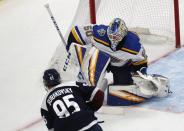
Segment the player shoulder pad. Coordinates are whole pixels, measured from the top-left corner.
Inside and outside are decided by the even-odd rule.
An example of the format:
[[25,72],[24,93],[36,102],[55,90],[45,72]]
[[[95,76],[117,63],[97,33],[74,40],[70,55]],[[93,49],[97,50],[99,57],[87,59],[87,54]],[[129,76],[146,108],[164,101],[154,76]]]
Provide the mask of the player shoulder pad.
[[123,41],[121,49],[122,50],[129,53],[136,55],[138,54],[141,48],[141,43],[139,42],[139,38],[136,34],[129,31],[128,31],[127,35]]
[[93,39],[97,42],[102,44],[106,46],[110,46],[110,40],[108,39],[107,30],[108,26],[104,25],[94,25],[93,27],[93,31],[94,35],[93,33]]

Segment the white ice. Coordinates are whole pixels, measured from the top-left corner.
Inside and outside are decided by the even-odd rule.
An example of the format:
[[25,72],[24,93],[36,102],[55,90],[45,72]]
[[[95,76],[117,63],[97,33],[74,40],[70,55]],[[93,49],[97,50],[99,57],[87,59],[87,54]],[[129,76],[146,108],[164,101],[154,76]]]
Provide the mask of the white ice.
[[[42,72],[47,66],[56,48],[60,42],[60,38],[52,23],[46,10],[43,6],[47,1],[43,0],[0,0],[0,75],[0,82],[1,86],[0,97],[0,129],[4,131],[13,131],[17,130],[22,131],[22,130],[29,131],[41,131],[47,130],[43,121],[40,120],[40,106],[43,98],[46,93],[42,85]],[[98,114],[99,120],[103,120],[106,122],[101,125],[105,131],[156,131],[182,131],[184,127],[182,124],[184,123],[184,113],[174,113],[169,111],[165,111],[152,109],[143,106],[141,107],[129,107],[124,109],[124,115],[118,116],[116,115]],[[78,0],[53,0],[49,2],[54,15],[63,34],[66,32],[71,22],[76,10],[78,4]],[[174,50],[174,43],[164,43],[158,40],[155,46],[154,38],[150,37],[143,40],[144,45],[146,48],[150,63],[170,51]],[[181,23],[183,22],[184,17],[182,13],[184,1],[180,0],[180,9]],[[181,37],[183,36],[184,28],[181,24]],[[184,41],[184,37],[181,38],[182,44]]]

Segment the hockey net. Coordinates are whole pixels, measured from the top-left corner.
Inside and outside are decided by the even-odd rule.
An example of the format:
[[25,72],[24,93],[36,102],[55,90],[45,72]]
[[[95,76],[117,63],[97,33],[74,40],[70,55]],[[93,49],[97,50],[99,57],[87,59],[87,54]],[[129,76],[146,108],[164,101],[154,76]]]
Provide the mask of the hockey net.
[[[148,34],[152,34],[166,37],[170,40],[175,40],[174,35],[175,37],[174,30],[174,10],[173,1],[171,0],[122,0],[107,0],[101,0],[101,3],[99,8],[97,12],[97,19],[98,23],[105,23],[109,21],[114,17],[119,17],[123,19],[126,23],[129,29],[138,32],[136,33]],[[103,17],[104,16],[110,16],[108,17],[104,17],[104,19],[99,19]]]
[[[174,6],[175,0],[80,0],[76,14],[74,19],[73,20],[72,26],[77,25],[86,24],[90,23],[91,16],[92,17],[96,17],[96,23],[99,24],[103,24],[108,25],[111,20],[116,17],[119,17],[123,19],[126,23],[129,29],[129,30],[137,32],[139,34],[154,35],[164,37],[167,39],[165,40],[175,41],[175,17]],[[90,12],[90,8],[95,8],[96,15],[92,13],[91,15]],[[95,7],[90,6],[90,1],[95,1]]]

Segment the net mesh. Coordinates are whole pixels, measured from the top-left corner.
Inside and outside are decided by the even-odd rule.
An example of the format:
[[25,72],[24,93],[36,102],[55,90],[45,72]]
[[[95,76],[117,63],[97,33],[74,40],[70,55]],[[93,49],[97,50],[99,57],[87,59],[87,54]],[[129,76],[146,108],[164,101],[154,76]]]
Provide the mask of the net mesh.
[[[96,0],[96,18],[97,24],[106,24],[108,25],[113,18],[118,17],[122,18],[126,23],[126,24],[130,30],[136,31],[138,33],[148,34],[152,34],[160,36],[164,36],[170,40],[175,40],[175,38],[174,31],[175,33],[174,24],[174,9],[173,0]],[[78,7],[78,9],[72,23],[71,27],[75,25],[81,25],[90,23],[90,19],[89,2],[88,0],[80,0]]]

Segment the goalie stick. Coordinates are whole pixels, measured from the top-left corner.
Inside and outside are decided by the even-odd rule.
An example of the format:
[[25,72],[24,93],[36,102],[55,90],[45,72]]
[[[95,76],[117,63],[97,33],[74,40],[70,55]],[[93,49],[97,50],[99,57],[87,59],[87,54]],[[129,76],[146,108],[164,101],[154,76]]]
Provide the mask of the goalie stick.
[[[66,47],[66,43],[62,34],[59,28],[59,26],[58,26],[56,21],[53,15],[48,3],[47,2],[44,6],[47,10],[53,23],[54,24],[57,31],[64,45],[66,50],[68,53],[68,57],[72,56],[71,55],[71,53],[67,51]],[[65,64],[67,64],[66,62]],[[70,58],[69,57],[69,59],[70,59]],[[81,73],[82,73],[82,72],[81,71]],[[84,79],[85,79],[85,78],[84,77]]]
[[[68,57],[72,56],[71,55],[71,53],[67,51],[66,47],[66,43],[62,34],[59,28],[59,26],[58,26],[56,21],[53,15],[48,3],[47,2],[44,6],[47,10],[53,23],[54,24],[57,31],[64,45],[66,50],[68,53]],[[80,71],[82,75],[83,76],[84,76],[82,72]],[[86,79],[85,77],[84,79]],[[70,58],[69,57],[69,59],[70,59]],[[66,64],[67,64],[67,63],[66,62]]]
[[47,10],[50,16],[53,23],[54,24],[57,31],[61,39],[65,46],[66,48],[66,43],[62,34],[60,30],[54,17],[48,3],[47,2],[44,6]]

